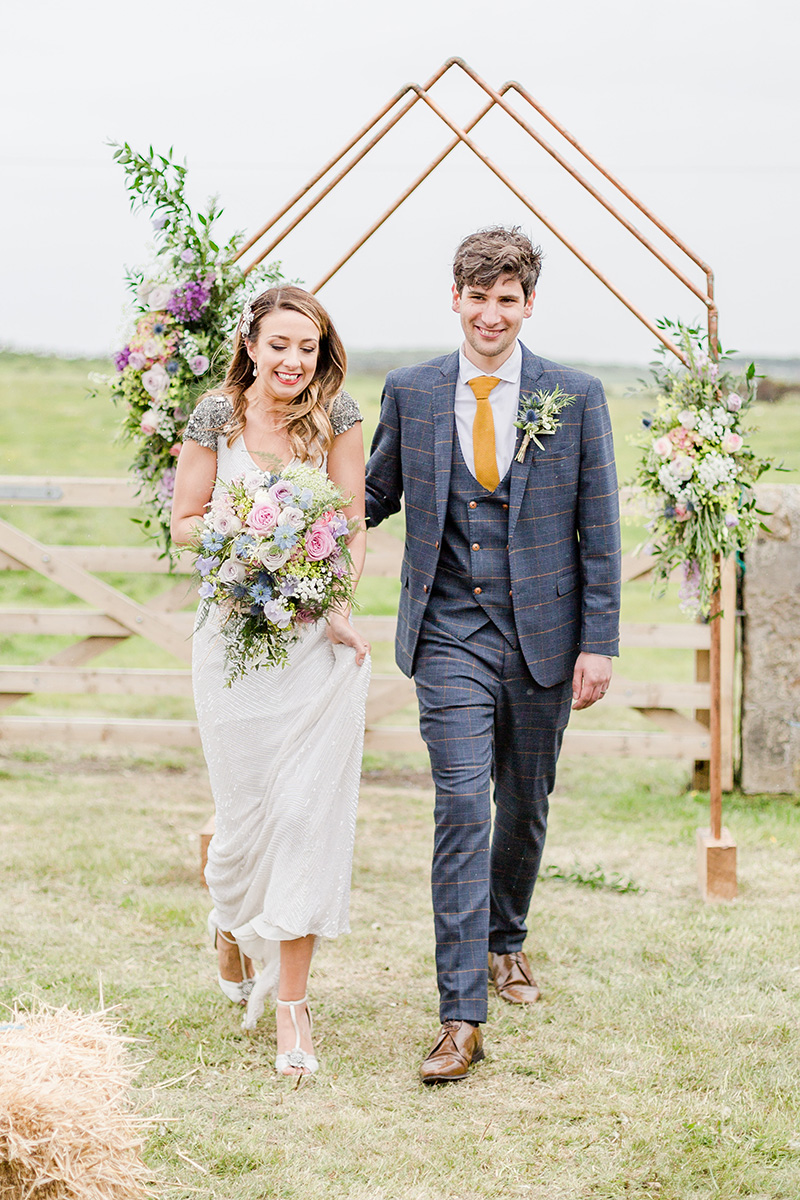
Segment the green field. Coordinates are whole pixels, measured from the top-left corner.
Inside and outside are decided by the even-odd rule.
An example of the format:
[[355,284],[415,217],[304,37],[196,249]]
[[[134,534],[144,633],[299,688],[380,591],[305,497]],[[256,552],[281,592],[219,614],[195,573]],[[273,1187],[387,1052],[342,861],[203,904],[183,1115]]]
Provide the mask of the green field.
[[[725,817],[738,842],[739,900],[705,907],[697,895],[694,836],[707,821],[707,797],[689,790],[686,765],[665,761],[565,758],[559,766],[542,877],[535,893],[527,947],[544,999],[525,1012],[491,998],[484,1061],[462,1085],[426,1091],[417,1081],[416,1069],[437,1027],[429,887],[433,795],[422,757],[366,759],[360,801],[349,935],[320,948],[310,982],[320,1074],[298,1086],[273,1074],[274,1020],[268,1011],[251,1037],[215,987],[215,958],[204,934],[209,901],[198,880],[198,833],[212,806],[201,753],[10,744],[0,741],[0,1004],[97,1009],[101,991],[142,1069],[134,1097],[151,1122],[143,1148],[157,1200],[722,1200],[796,1200],[800,1193],[800,916],[797,903],[800,797],[726,796]],[[116,415],[110,403],[86,397],[86,372],[101,365],[1,355],[4,474],[124,475],[128,449],[115,443]],[[126,513],[6,508],[0,514],[49,542],[136,543],[139,534]],[[24,700],[9,711],[191,717],[190,706],[168,698],[38,696]],[[800,465],[800,400],[759,407],[758,447],[767,455],[791,448],[795,473]],[[67,604],[61,589],[20,572],[0,572],[0,606]],[[690,678],[691,655],[643,649],[623,656],[619,669],[633,677]],[[641,403],[609,387],[623,479],[635,460],[625,437],[637,428]],[[71,639],[0,637],[3,663],[35,663]],[[645,584],[626,587],[626,618],[683,620],[669,600],[655,605]],[[133,639],[97,659],[98,665],[169,665],[165,655]],[[365,412],[367,437],[377,417],[381,380],[363,375],[349,381]],[[392,612],[396,581],[365,581],[362,598],[368,611]],[[167,585],[163,578],[109,578],[142,599]],[[585,717],[618,726],[622,709]],[[392,651],[382,645],[375,664],[387,669]]]

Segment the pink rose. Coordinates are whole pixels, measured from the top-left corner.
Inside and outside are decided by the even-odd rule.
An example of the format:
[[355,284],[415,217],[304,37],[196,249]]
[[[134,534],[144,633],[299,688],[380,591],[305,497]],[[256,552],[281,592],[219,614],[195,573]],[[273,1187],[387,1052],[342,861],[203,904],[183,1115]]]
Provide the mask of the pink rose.
[[323,513],[317,519],[312,527],[314,529],[320,529],[329,524],[333,519],[336,514],[335,514],[334,510],[328,510]]
[[669,436],[662,436],[653,443],[653,448],[654,452],[663,458],[668,457],[672,451],[672,443]]
[[160,399],[166,392],[170,384],[170,379],[162,364],[157,364],[142,375],[142,384],[144,388],[151,397],[156,400]]
[[142,370],[146,365],[148,357],[139,351],[133,351],[130,355],[127,364],[136,370]]
[[308,558],[313,561],[328,558],[337,547],[334,537],[326,528],[311,528],[305,536],[305,547]]
[[735,453],[740,450],[743,444],[743,440],[742,436],[734,432],[729,431],[724,436],[722,440],[721,447],[724,453],[728,454]]
[[300,608],[295,611],[295,620],[301,624],[307,624],[314,623],[318,618],[318,614],[306,609]]
[[740,410],[742,406],[742,399],[738,394],[733,393],[728,395],[726,402],[726,406],[730,412],[736,412]]
[[157,410],[150,408],[142,416],[140,424],[141,431],[148,436],[154,435],[158,430],[162,414]]
[[277,523],[280,514],[277,506],[267,500],[255,505],[246,519],[246,523],[254,532],[264,534],[273,530]]
[[176,458],[180,455],[182,448],[181,443],[174,443],[170,448],[169,453],[172,457]]

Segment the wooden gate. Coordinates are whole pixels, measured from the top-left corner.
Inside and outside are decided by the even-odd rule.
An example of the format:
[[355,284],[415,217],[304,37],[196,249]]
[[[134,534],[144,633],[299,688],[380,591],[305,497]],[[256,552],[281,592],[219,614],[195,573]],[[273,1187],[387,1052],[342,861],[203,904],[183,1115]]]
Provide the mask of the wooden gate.
[[[72,643],[32,666],[0,665],[0,740],[135,743],[163,746],[199,746],[195,720],[97,716],[15,715],[10,709],[32,694],[191,698],[190,657],[195,594],[188,578],[188,555],[179,560],[170,575],[167,562],[150,546],[47,545],[7,521],[0,521],[0,570],[33,572],[60,586],[69,598],[69,606],[0,607],[0,635],[55,635],[73,637]],[[602,707],[631,708],[646,718],[645,729],[568,729],[564,742],[564,754],[660,757],[706,763],[710,754],[708,661],[710,640],[709,625],[686,623],[622,623],[622,646],[694,652],[694,681],[628,680],[615,675]],[[37,507],[136,508],[134,485],[129,480],[0,476],[0,503]],[[396,671],[374,673],[368,701],[365,749],[378,752],[415,751],[423,749],[414,713],[414,684]],[[723,756],[725,788],[733,786],[735,582],[731,566],[725,571],[723,602]],[[133,637],[147,640],[179,664],[155,668],[110,668],[94,664],[106,651]],[[399,577],[402,542],[381,529],[369,533],[365,576]],[[145,604],[101,579],[105,573],[163,575],[166,588]],[[358,626],[372,644],[394,640],[395,617],[364,614],[357,617]],[[625,556],[622,579],[627,583],[645,576],[652,566],[648,558]],[[625,492],[623,506],[632,498]]]

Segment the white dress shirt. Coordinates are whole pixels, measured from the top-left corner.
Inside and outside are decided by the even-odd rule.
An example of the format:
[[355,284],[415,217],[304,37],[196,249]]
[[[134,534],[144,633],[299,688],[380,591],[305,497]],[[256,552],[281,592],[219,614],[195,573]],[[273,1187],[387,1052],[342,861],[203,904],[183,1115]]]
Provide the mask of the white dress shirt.
[[494,388],[489,397],[494,421],[496,458],[499,480],[504,478],[511,464],[516,444],[517,429],[514,425],[518,410],[522,360],[521,346],[518,340],[512,352],[501,366],[488,373],[471,363],[461,348],[459,355],[459,370],[455,394],[455,420],[462,455],[471,474],[475,475],[473,439],[473,423],[476,415],[477,401],[468,381],[474,377],[489,374],[501,380]]

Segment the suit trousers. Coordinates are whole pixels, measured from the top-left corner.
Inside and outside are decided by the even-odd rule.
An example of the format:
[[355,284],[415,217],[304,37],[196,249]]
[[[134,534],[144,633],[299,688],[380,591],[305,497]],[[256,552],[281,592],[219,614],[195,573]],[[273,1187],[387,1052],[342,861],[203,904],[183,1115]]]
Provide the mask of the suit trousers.
[[[432,889],[441,1020],[458,1019],[480,1022],[487,1020],[487,952],[508,953],[522,949],[527,930],[526,919],[543,851],[551,790],[554,785],[557,758],[571,709],[572,678],[549,688],[540,687],[531,676],[521,652],[490,621],[464,639],[426,618],[422,624],[414,675],[420,711],[420,728],[429,752],[436,794]],[[492,778],[494,783],[495,817],[492,829],[490,793]]]

